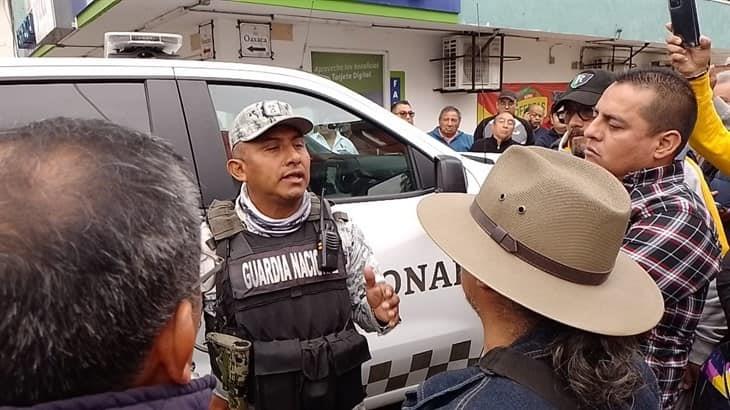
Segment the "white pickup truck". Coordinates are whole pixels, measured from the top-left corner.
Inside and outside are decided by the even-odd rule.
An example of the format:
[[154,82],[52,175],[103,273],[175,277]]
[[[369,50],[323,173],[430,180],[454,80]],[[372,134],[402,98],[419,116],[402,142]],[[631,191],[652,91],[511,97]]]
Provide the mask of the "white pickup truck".
[[[296,111],[347,136],[357,148],[357,154],[334,154],[312,139],[307,142],[312,156],[312,191],[322,192],[361,227],[378,258],[381,272],[401,296],[402,324],[386,336],[367,335],[373,358],[363,366],[363,383],[367,388],[367,408],[374,408],[401,400],[405,391],[437,372],[465,367],[480,355],[482,343],[481,325],[463,297],[455,264],[431,242],[420,227],[415,210],[420,199],[435,191],[465,191],[476,193],[490,166],[464,157],[365,98],[329,80],[300,71],[263,66],[167,59],[53,59],[0,59],[0,129],[55,116],[105,119],[166,138],[185,159],[197,178],[203,207],[215,199],[233,199],[238,188],[226,172],[226,136],[233,117],[244,107],[258,100],[273,99],[289,102]],[[209,371],[207,353],[197,351],[194,358],[198,375]]]

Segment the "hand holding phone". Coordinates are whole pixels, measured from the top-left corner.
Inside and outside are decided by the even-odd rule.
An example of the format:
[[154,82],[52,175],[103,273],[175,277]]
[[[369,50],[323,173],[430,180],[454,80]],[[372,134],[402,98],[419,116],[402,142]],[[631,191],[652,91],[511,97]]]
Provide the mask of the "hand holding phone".
[[682,46],[685,48],[694,48],[700,45],[700,33],[695,0],[669,0],[669,9],[673,31],[678,36],[682,39]]
[[711,58],[711,39],[705,36],[700,36],[697,46],[689,49],[681,37],[673,33],[677,32],[670,22],[666,26],[671,33],[666,39],[667,45],[667,50],[669,54],[669,59],[673,67],[681,74],[687,78],[692,79],[698,78],[708,71]]

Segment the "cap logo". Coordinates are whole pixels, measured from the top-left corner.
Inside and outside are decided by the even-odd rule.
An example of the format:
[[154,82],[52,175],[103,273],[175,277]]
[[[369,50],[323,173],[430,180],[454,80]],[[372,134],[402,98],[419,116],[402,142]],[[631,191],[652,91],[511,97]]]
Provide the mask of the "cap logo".
[[269,117],[277,117],[285,115],[292,115],[291,108],[289,104],[277,101],[264,101],[262,109],[264,116]]
[[580,87],[584,85],[590,81],[594,76],[594,74],[592,73],[580,73],[573,79],[570,85],[571,88],[575,89]]

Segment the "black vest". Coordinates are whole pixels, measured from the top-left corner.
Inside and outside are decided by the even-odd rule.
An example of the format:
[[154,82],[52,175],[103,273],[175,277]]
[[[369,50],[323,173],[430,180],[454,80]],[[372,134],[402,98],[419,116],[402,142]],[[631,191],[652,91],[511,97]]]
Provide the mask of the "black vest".
[[[366,339],[356,331],[351,319],[352,303],[347,286],[346,260],[332,214],[326,205],[320,210],[319,200],[314,198],[310,217],[297,231],[285,237],[272,238],[256,235],[243,230],[223,240],[217,239],[216,252],[225,259],[224,267],[216,276],[217,307],[216,330],[252,341],[252,376],[249,388],[249,401],[254,402],[257,409],[326,409],[351,408],[364,398],[359,366],[370,358]],[[320,269],[317,255],[321,248],[319,212],[324,212],[325,221],[337,235],[337,269],[328,273]]]

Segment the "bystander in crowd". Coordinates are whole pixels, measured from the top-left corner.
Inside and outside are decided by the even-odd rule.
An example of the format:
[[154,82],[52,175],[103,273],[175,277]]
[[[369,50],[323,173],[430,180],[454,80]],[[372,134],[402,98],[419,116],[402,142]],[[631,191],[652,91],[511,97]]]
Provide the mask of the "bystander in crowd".
[[451,147],[456,151],[469,151],[473,143],[473,136],[464,132],[459,129],[461,124],[461,113],[458,108],[451,106],[446,106],[440,111],[438,122],[438,126],[431,131],[429,135]]
[[127,408],[208,409],[215,381],[211,375],[192,380],[192,354],[201,316],[201,298],[199,284],[199,229],[198,190],[180,156],[159,139],[102,121],[55,118],[0,132],[0,259],[0,308],[4,314],[0,326],[0,361],[5,364],[0,370],[0,408],[31,407],[41,410]]

